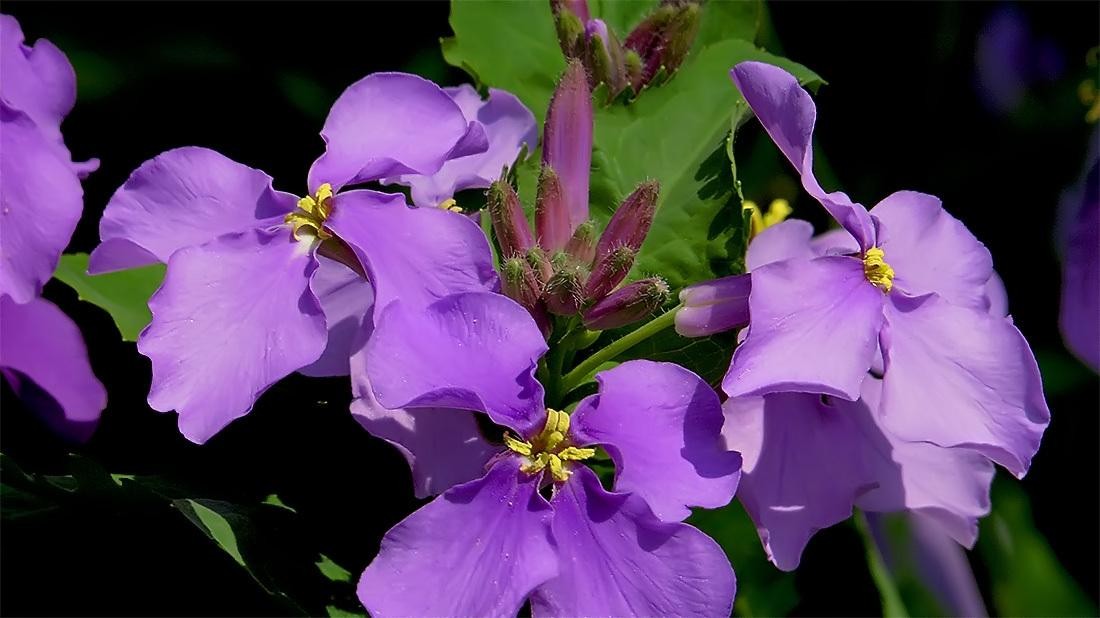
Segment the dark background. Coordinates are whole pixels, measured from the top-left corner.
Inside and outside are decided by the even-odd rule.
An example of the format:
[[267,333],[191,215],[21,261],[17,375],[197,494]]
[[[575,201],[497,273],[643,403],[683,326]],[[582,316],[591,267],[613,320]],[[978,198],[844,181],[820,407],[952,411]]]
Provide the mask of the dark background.
[[[1002,5],[991,3],[780,3],[769,6],[775,30],[761,42],[820,73],[830,84],[819,91],[817,139],[834,177],[855,199],[870,204],[900,188],[932,192],[990,248],[1008,290],[1013,318],[1032,344],[1043,368],[1053,420],[1025,484],[1037,522],[1062,563],[1095,601],[1098,593],[1098,381],[1065,351],[1056,326],[1060,278],[1052,227],[1059,195],[1080,173],[1091,129],[1076,95],[1077,83],[1098,71],[1085,65],[1086,52],[1097,43],[1097,3],[1034,3],[1017,6],[1037,39],[1049,39],[1063,56],[1062,72],[1036,79],[1019,109],[997,111],[984,104],[976,86],[974,52],[979,31]],[[10,3],[2,8],[19,19],[29,40],[47,37],[71,57],[80,78],[79,100],[63,129],[74,158],[99,157],[102,167],[84,183],[86,212],[68,251],[90,251],[97,242],[96,222],[110,195],[140,163],[162,151],[182,145],[205,145],[274,176],[278,189],[302,193],[309,164],[322,151],[318,132],[329,105],[344,87],[372,71],[407,69],[451,86],[466,81],[465,75],[442,64],[437,38],[449,35],[446,3]],[[384,531],[415,508],[406,466],[394,450],[363,432],[347,413],[347,381],[288,378],[265,394],[254,411],[199,448],[178,435],[174,415],[153,413],[145,404],[150,367],[130,343],[122,343],[109,317],[54,281],[45,294],[75,319],[86,336],[94,370],[108,389],[110,402],[95,438],[77,450],[112,471],[187,480],[201,486],[202,497],[257,501],[274,492],[299,512],[331,557],[357,575],[373,554]],[[238,565],[165,504],[85,500],[43,517],[3,522],[0,578],[4,614],[264,615],[285,612]],[[879,601],[864,567],[863,550],[848,527],[821,532],[810,545],[797,578],[803,614],[876,613]],[[4,385],[0,449],[30,472],[66,473],[68,448],[38,426]],[[796,213],[812,219],[813,206],[798,202]]]

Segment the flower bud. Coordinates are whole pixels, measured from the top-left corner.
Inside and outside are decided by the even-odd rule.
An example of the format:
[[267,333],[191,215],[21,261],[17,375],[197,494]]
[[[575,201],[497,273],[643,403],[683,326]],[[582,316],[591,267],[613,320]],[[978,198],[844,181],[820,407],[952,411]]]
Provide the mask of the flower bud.
[[502,275],[502,287],[504,294],[529,309],[537,305],[542,294],[543,284],[536,273],[523,257],[511,257],[503,260],[501,267]]
[[675,314],[675,330],[681,335],[687,337],[696,337],[705,336],[745,326],[749,320],[749,311],[748,300],[751,289],[751,279],[748,274],[725,277],[689,286],[681,291],[679,297],[683,307]]
[[532,267],[543,283],[547,282],[553,274],[553,268],[550,260],[545,253],[540,247],[535,246],[529,249],[525,257],[529,265]]
[[579,263],[591,265],[595,257],[597,237],[596,230],[596,225],[594,221],[589,220],[577,227],[572,237],[566,245],[565,250],[571,257]]
[[597,261],[585,289],[585,298],[590,301],[598,301],[608,294],[624,280],[632,267],[636,256],[636,250],[630,247],[622,246],[614,249],[603,258]]
[[593,90],[602,82],[608,86],[608,101],[612,100],[630,85],[626,68],[625,51],[617,36],[606,25],[602,20],[592,19],[585,26],[585,35],[584,60],[589,72],[589,85]]
[[628,36],[624,44],[627,49],[635,51],[641,59],[642,71],[632,75],[632,86],[637,91],[649,84],[662,68],[668,74],[674,73],[683,61],[691,47],[698,32],[700,17],[700,4],[692,0],[665,0],[644,19]]
[[490,185],[487,198],[487,204],[497,242],[503,259],[525,255],[534,244],[530,229],[517,194],[510,184],[501,178]]
[[[585,27],[584,22],[579,16],[568,10],[555,11],[555,27],[560,47],[565,58],[581,58],[585,48]],[[559,3],[552,2],[552,6]]]
[[550,0],[552,12],[556,16],[566,13],[571,14],[579,18],[582,22],[586,22],[590,20],[590,12],[587,4],[587,0]]
[[[588,219],[588,198],[593,132],[593,112],[590,92],[585,68],[579,60],[573,60],[569,64],[556,89],[549,106],[543,133],[543,166],[551,168],[556,173],[560,186],[561,198],[557,204],[548,203],[545,208],[563,209],[566,214],[562,215],[569,224],[564,233],[559,236],[555,233],[551,236],[555,240],[560,240],[560,244],[542,244],[543,248],[552,251],[563,247],[577,226]],[[558,221],[559,214],[547,213],[554,221]]]
[[660,276],[637,281],[627,285],[611,294],[586,311],[581,317],[585,327],[591,330],[606,330],[621,327],[646,318],[667,302],[669,295],[669,289],[667,284]]
[[562,249],[567,243],[572,233],[572,228],[559,177],[551,167],[545,165],[540,172],[536,196],[535,219],[535,227],[538,245],[547,251],[554,252]]
[[558,315],[573,315],[578,311],[584,299],[584,283],[587,273],[583,267],[573,264],[568,264],[556,270],[546,285],[545,301],[549,312]]
[[597,245],[596,256],[597,261],[604,259],[610,252],[619,247],[628,247],[636,251],[640,249],[649,231],[655,212],[660,184],[656,181],[648,181],[638,186],[624,201],[612,216]]

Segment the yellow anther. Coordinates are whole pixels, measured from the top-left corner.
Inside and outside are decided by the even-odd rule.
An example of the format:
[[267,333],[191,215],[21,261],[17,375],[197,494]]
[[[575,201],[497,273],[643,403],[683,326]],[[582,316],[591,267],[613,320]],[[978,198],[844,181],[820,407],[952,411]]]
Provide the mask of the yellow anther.
[[461,213],[463,210],[461,207],[457,206],[457,201],[453,198],[449,198],[439,203],[439,208],[453,212]]
[[332,186],[328,183],[324,183],[317,190],[314,196],[303,197],[298,201],[296,210],[286,215],[284,221],[291,225],[294,238],[299,240],[302,228],[307,228],[310,234],[322,240],[329,239],[331,235],[324,227],[324,223],[332,212],[334,198]]
[[895,274],[893,269],[885,262],[883,250],[877,247],[873,247],[864,252],[863,263],[863,267],[865,276],[869,282],[879,288],[884,292],[888,292],[892,289],[893,281]]
[[527,462],[520,467],[522,472],[534,475],[548,469],[552,478],[559,482],[565,481],[571,473],[563,463],[567,461],[581,461],[595,455],[595,448],[581,448],[570,445],[568,434],[570,422],[568,413],[547,408],[547,420],[541,432],[530,441],[522,441],[506,433],[504,437],[505,444],[510,450],[527,458]]
[[791,214],[792,209],[788,201],[784,199],[775,199],[770,204],[767,211],[763,213],[756,203],[751,201],[745,201],[743,204],[743,210],[751,211],[750,238],[755,236],[767,228],[783,221]]

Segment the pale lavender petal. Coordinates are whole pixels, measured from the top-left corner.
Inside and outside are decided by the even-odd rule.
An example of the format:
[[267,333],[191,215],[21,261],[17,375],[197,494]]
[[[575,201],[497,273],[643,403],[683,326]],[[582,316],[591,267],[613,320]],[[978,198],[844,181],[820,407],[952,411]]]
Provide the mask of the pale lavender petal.
[[372,616],[515,616],[532,590],[558,573],[558,562],[551,535],[552,509],[538,493],[538,477],[520,473],[518,459],[508,458],[497,462],[483,478],[452,488],[393,527],[384,535],[379,553],[362,574],[357,589],[359,599]]
[[934,292],[953,304],[978,308],[987,306],[985,286],[993,272],[991,254],[962,223],[944,210],[939,199],[930,195],[908,191],[902,191],[889,195],[870,211],[878,229],[878,245],[884,252],[886,261],[895,271],[894,288],[913,296]]
[[685,524],[663,522],[655,518],[643,499],[631,494],[606,492],[593,472],[583,467],[577,469],[569,481],[557,487],[552,503],[554,507],[553,531],[560,560],[560,574],[536,589],[531,598],[532,615],[538,618],[556,616],[727,616],[731,613],[736,584],[733,570],[720,547],[700,530]]
[[820,395],[801,393],[779,393],[760,397],[731,398],[723,405],[726,421],[723,431],[728,447],[743,454],[743,468],[738,497],[754,522],[769,558],[780,569],[790,571],[798,566],[803,549],[816,531],[836,524],[850,517],[856,497],[872,487],[875,481],[866,460],[864,439],[855,416],[868,413],[861,402],[850,402],[833,398],[826,403]]
[[896,293],[890,295],[882,337],[885,366],[884,387],[880,413],[883,425],[902,440],[930,442],[943,447],[961,446],[976,449],[1020,478],[1026,473],[1050,418],[1034,356],[1022,335],[1009,320],[989,315],[984,311],[953,305],[934,295],[912,299]]
[[325,350],[315,362],[298,370],[304,375],[314,377],[341,376],[349,374],[349,359],[353,352],[353,343],[363,327],[364,322],[371,313],[374,303],[373,288],[364,278],[343,264],[322,256],[317,256],[318,265],[311,282],[311,290],[321,304],[326,321],[328,333]]
[[[593,111],[590,91],[584,66],[576,60],[569,64],[555,91],[548,110],[544,128],[543,145],[543,164],[552,168],[560,180],[564,205],[568,211],[571,226],[570,233],[589,218],[589,183],[593,136]],[[553,250],[561,247],[545,247]]]
[[444,89],[460,107],[468,121],[476,121],[483,126],[488,140],[488,150],[482,153],[449,160],[433,175],[404,175],[386,180],[386,184],[393,183],[410,186],[413,202],[420,207],[435,207],[461,190],[475,188],[486,188],[501,175],[503,167],[512,167],[524,146],[529,153],[537,147],[538,133],[534,115],[512,94],[504,90],[490,89],[488,99],[484,101],[470,85]]
[[825,232],[814,237],[810,242],[812,249],[816,255],[822,256],[827,255],[850,255],[860,253],[860,248],[858,243],[852,235],[846,230],[842,228],[837,228]]
[[50,279],[81,215],[83,204],[83,192],[76,175],[69,164],[67,150],[44,135],[28,116],[0,102],[0,294],[10,295],[16,302],[25,303],[38,295],[43,284]]
[[493,265],[488,241],[475,222],[460,214],[436,208],[409,208],[402,196],[363,190],[339,193],[335,199],[334,212],[325,225],[355,250],[367,271],[374,289],[377,307],[381,309],[397,298],[408,304],[425,305],[450,294],[499,289],[499,280]]
[[859,397],[860,387],[873,359],[883,318],[884,294],[866,280],[859,259],[835,256],[806,260],[789,260],[765,265],[752,272],[752,291],[750,295],[750,324],[748,338],[735,350],[730,369],[723,380],[723,389],[731,396],[757,395],[772,392],[813,392],[836,395],[853,401]]
[[376,316],[376,329],[366,346],[366,359],[369,377],[378,401],[387,408],[436,407],[484,411],[498,424],[510,427],[525,436],[540,429],[546,418],[542,386],[534,377],[538,359],[548,350],[544,338],[526,309],[504,296],[490,293],[466,293],[449,296],[424,308],[396,301]]
[[309,173],[309,186],[312,192],[323,183],[330,183],[335,188],[405,174],[431,175],[439,171],[446,161],[455,157],[484,152],[489,146],[483,126],[478,123],[469,123],[456,103],[439,86],[421,77],[403,73],[375,73],[365,77],[347,88],[332,106],[321,133],[326,145],[325,153],[313,163]]
[[909,518],[912,532],[911,547],[914,554],[917,567],[924,583],[950,615],[975,617],[988,616],[978,585],[966,554],[950,535],[945,534],[938,523],[917,512]]
[[258,397],[275,382],[317,359],[325,347],[326,329],[322,308],[308,285],[317,265],[306,244],[294,241],[287,227],[270,231],[255,230],[223,236],[206,244],[179,250],[170,259],[163,284],[148,302],[153,318],[138,339],[138,350],[152,361],[152,383],[148,399],[150,406],[159,411],[178,410],[180,432],[192,442],[203,443],[233,420],[247,414]]
[[666,521],[680,521],[691,515],[690,507],[716,508],[728,504],[737,489],[741,460],[737,453],[726,449],[721,436],[723,416],[718,397],[710,386],[695,374],[675,364],[636,360],[597,374],[598,394],[581,401],[573,415],[571,431],[578,444],[603,444],[616,464],[615,491],[630,492],[644,499],[657,517]]
[[811,196],[818,200],[833,217],[858,240],[861,248],[866,249],[875,244],[875,232],[871,218],[865,208],[841,192],[828,193],[821,187],[813,173],[812,139],[816,116],[816,107],[811,97],[799,84],[797,78],[779,67],[759,62],[741,62],[729,72],[734,82],[770,137],[800,174],[803,187]]
[[677,333],[686,337],[699,337],[734,329],[747,325],[749,320],[749,311],[748,300],[751,289],[751,277],[747,275],[733,275],[685,287],[680,293],[679,297],[682,307],[675,315],[675,328]]
[[9,15],[0,15],[0,74],[4,75],[0,83],[0,99],[11,107],[24,113],[43,131],[47,139],[60,144],[62,140],[60,129],[61,122],[74,106],[76,98],[76,76],[65,54],[50,42],[39,38],[32,47],[25,44],[24,35],[17,20]]
[[[406,459],[411,469],[415,495],[420,498],[439,494],[456,485],[477,479],[485,473],[485,466],[497,449],[481,436],[474,413],[463,410],[432,408],[386,409],[376,399],[368,376],[366,354],[358,353],[351,357],[352,390],[355,397],[350,408],[354,418],[371,434],[392,443]],[[369,321],[364,324],[360,339],[365,342],[374,331]]]
[[[994,271],[991,275],[985,286],[985,304],[990,314],[997,317],[1007,317],[1009,314],[1009,308],[1007,291],[1001,277]],[[1096,279],[1100,282],[1100,275]]]
[[809,259],[820,255],[811,248],[811,239],[813,235],[813,227],[809,222],[795,219],[790,219],[768,227],[753,238],[746,253],[746,270],[751,271],[770,263],[791,259]]
[[[865,412],[856,416],[868,448],[868,463],[872,466],[878,486],[859,497],[856,503],[862,510],[876,512],[914,511],[925,514],[960,544],[971,547],[977,538],[978,519],[988,514],[990,509],[990,488],[994,472],[993,464],[982,454],[966,448],[945,448],[926,442],[912,442],[899,439],[881,424],[876,414]],[[879,411],[882,386],[881,380],[869,377],[864,383],[862,400],[868,410]]]
[[[28,405],[41,415],[44,421],[67,439],[82,442],[90,437],[107,402],[107,393],[92,371],[84,341],[76,324],[52,303],[38,297],[25,304],[17,304],[6,296],[0,296],[0,369],[20,397],[30,395]],[[48,397],[37,397],[36,388],[44,392]]]
[[108,204],[99,225],[101,244],[90,256],[88,271],[94,274],[167,261],[176,250],[210,241],[223,234],[280,224],[283,216],[294,209],[297,200],[293,195],[273,190],[271,177],[261,171],[242,165],[209,148],[185,147],[167,151],[143,163],[114,194]]

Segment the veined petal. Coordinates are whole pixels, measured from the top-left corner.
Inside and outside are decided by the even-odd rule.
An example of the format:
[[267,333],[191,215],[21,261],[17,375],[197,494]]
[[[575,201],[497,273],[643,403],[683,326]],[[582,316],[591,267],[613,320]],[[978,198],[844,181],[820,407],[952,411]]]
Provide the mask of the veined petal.
[[799,84],[795,77],[781,68],[760,62],[741,62],[729,72],[734,82],[770,137],[799,173],[805,190],[822,204],[829,213],[858,240],[862,249],[866,250],[875,244],[875,232],[871,218],[866,209],[841,192],[826,193],[813,174],[812,138],[816,117],[816,107],[811,97]]
[[748,338],[735,350],[730,369],[723,380],[723,388],[731,397],[779,392],[813,392],[835,395],[851,400],[859,398],[860,387],[874,356],[883,319],[884,294],[866,280],[860,260],[848,257],[835,256],[804,260],[788,260],[765,265],[751,272],[752,288],[749,300],[750,324]]
[[167,151],[143,163],[114,194],[108,204],[99,225],[101,244],[90,254],[89,271],[94,274],[136,267],[159,262],[167,263],[172,254],[179,249],[208,242],[224,234],[279,224],[283,216],[295,208],[297,198],[290,194],[273,190],[271,177],[261,171],[242,165],[209,148],[185,147]]
[[570,479],[558,487],[552,502],[554,509],[553,530],[560,561],[560,574],[538,588],[531,598],[533,616],[729,616],[735,592],[735,578],[732,568],[720,547],[701,531],[684,523],[663,523],[655,517],[642,499],[631,494],[605,492],[593,471],[579,466]]
[[812,247],[813,227],[808,221],[790,219],[767,227],[753,238],[746,253],[746,270],[751,271],[770,263],[791,259],[810,259],[819,255]]
[[467,120],[479,122],[484,128],[489,148],[483,153],[448,160],[437,172],[427,175],[404,175],[385,180],[387,184],[393,183],[411,187],[412,202],[421,207],[436,207],[459,191],[472,188],[486,188],[501,176],[503,167],[512,167],[524,146],[530,153],[538,144],[538,134],[534,116],[513,94],[503,90],[489,89],[489,99],[483,101],[471,85],[443,89],[462,110]]
[[368,272],[375,294],[376,308],[381,309],[397,298],[407,304],[426,305],[450,294],[473,291],[499,290],[499,279],[493,267],[488,241],[476,223],[459,214],[436,208],[409,208],[402,196],[363,190],[337,194],[333,213],[325,225],[354,249]]
[[935,295],[913,298],[894,293],[886,307],[886,322],[882,335],[885,370],[880,414],[883,425],[902,440],[930,442],[943,447],[968,446],[1002,465],[1019,478],[1026,473],[1050,418],[1034,356],[1020,332],[1007,320],[979,310],[953,305]]
[[333,104],[320,134],[326,143],[325,153],[313,163],[309,173],[309,187],[312,192],[323,183],[329,183],[337,190],[343,186],[406,174],[430,175],[437,173],[448,159],[487,151],[488,141],[484,129],[479,123],[469,123],[458,105],[439,86],[421,77],[403,73],[374,73],[349,86]]
[[283,227],[273,231],[254,230],[223,236],[206,244],[178,250],[169,261],[164,283],[149,301],[153,319],[138,339],[138,350],[152,361],[152,382],[148,402],[157,411],[178,410],[180,432],[195,443],[203,443],[236,418],[246,415],[260,394],[283,377],[316,360],[326,345],[325,319],[319,303],[309,286],[317,264],[316,260]]
[[729,398],[723,406],[727,419],[723,431],[728,447],[743,454],[743,468],[738,497],[754,522],[769,558],[780,569],[790,571],[797,567],[806,544],[816,531],[839,523],[850,516],[857,496],[874,486],[875,479],[865,457],[865,439],[857,423],[857,414],[868,414],[863,403],[833,399],[827,405],[818,394],[779,393],[758,397]]
[[452,488],[393,527],[383,538],[378,555],[365,570],[358,584],[358,597],[372,616],[515,616],[532,590],[558,573],[557,558],[550,534],[552,509],[538,493],[538,477],[520,472],[518,459],[510,457],[497,462],[484,477]]
[[[56,431],[68,439],[83,442],[90,437],[107,402],[107,393],[92,371],[83,339],[77,325],[53,304],[41,298],[35,298],[25,304],[17,304],[8,296],[0,296],[0,370],[10,382],[15,392]],[[46,394],[46,398],[37,397],[36,387]]]
[[572,432],[579,444],[604,444],[616,464],[615,491],[632,493],[644,499],[657,517],[666,521],[680,521],[688,517],[692,506],[711,508],[723,506],[733,498],[740,474],[741,459],[738,453],[726,450],[721,433],[723,418],[720,402],[713,389],[695,374],[675,364],[636,360],[597,374],[599,393],[580,402],[573,415]]
[[20,25],[14,17],[0,14],[0,72],[3,76],[0,86],[0,99],[9,106],[26,114],[43,132],[51,142],[62,143],[60,128],[62,120],[73,108],[76,98],[76,75],[65,54],[50,42],[40,38],[31,46],[26,45]]
[[885,253],[885,259],[895,272],[894,285],[912,297],[934,292],[953,304],[976,308],[986,307],[985,287],[993,272],[991,255],[986,247],[959,221],[944,210],[939,199],[930,195],[908,191],[901,191],[888,196],[873,208],[871,214],[878,229],[878,245]]
[[376,319],[376,329],[365,346],[368,375],[378,401],[387,408],[440,407],[486,412],[496,423],[509,427],[525,437],[541,428],[546,418],[543,386],[533,377],[538,360],[547,350],[547,345],[537,325],[524,308],[502,295],[487,293],[466,293],[449,296],[426,307],[418,307],[399,301],[392,303]]
[[10,295],[18,303],[28,302],[38,295],[43,284],[50,279],[81,215],[83,204],[83,191],[63,146],[49,139],[27,115],[0,102],[0,294]]
[[325,350],[315,362],[298,370],[304,375],[314,377],[341,376],[349,374],[349,360],[353,352],[353,343],[373,309],[374,295],[371,285],[361,276],[343,264],[322,256],[315,256],[318,264],[310,284],[311,290],[321,304],[325,318],[328,332]]

